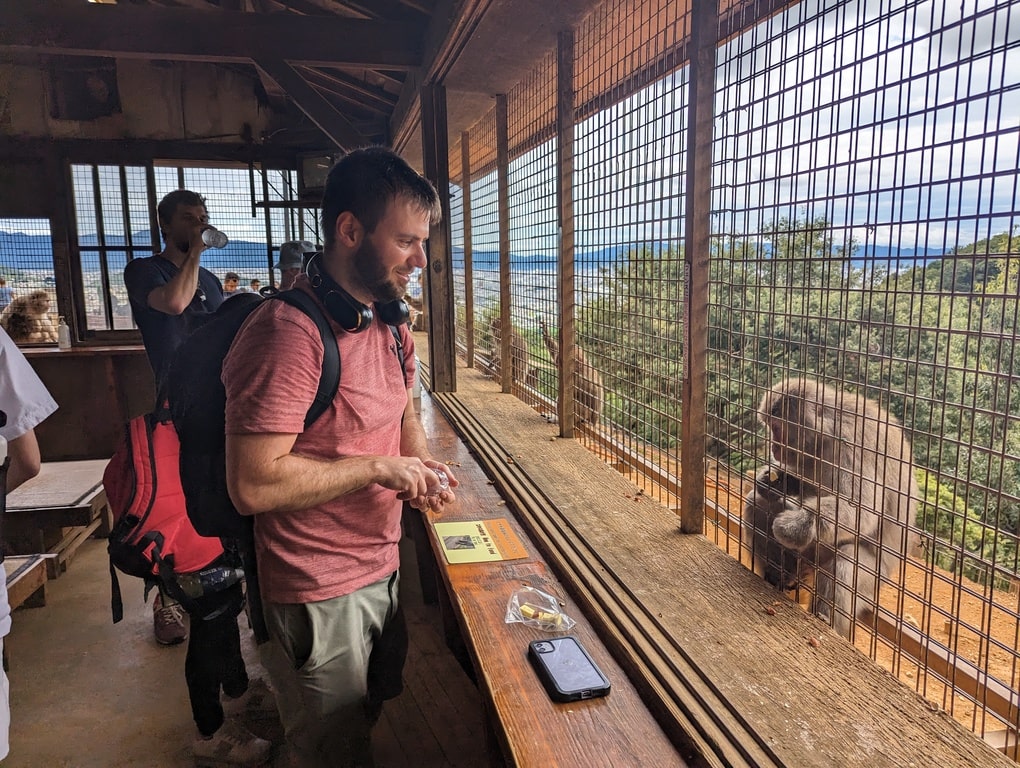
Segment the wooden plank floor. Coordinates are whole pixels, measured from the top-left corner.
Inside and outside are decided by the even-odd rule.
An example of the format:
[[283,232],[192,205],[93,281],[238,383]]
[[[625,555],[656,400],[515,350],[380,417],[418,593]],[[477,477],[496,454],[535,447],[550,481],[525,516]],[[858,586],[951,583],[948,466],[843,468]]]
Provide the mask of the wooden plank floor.
[[[161,647],[152,638],[150,606],[141,603],[141,584],[136,578],[120,577],[125,603],[125,621],[113,626],[110,616],[110,581],[104,540],[88,540],[64,577],[49,583],[46,607],[15,611],[11,635],[4,639],[10,660],[12,720],[10,757],[3,762],[4,768],[183,768],[192,766],[190,747],[195,734],[183,678],[185,646]],[[423,606],[412,546],[401,546],[403,562],[401,593],[409,624],[411,647],[405,673],[405,693],[387,704],[373,738],[378,767],[385,768],[487,766],[485,711],[477,691],[445,645],[436,605]],[[260,672],[246,626],[241,628],[250,673]],[[251,727],[264,736],[280,736],[278,723]]]

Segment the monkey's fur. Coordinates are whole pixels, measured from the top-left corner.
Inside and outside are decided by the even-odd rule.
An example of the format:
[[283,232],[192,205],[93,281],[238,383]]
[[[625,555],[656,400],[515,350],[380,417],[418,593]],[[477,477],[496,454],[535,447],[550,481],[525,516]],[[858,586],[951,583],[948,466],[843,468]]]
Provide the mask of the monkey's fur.
[[[527,349],[520,332],[511,324],[510,338],[511,358],[511,382],[523,382],[527,372]],[[497,315],[491,321],[489,329],[492,342],[490,353],[490,358],[497,380],[501,377],[502,369],[502,318]]]
[[918,496],[909,443],[898,421],[880,406],[862,396],[839,391],[809,379],[787,379],[770,389],[762,399],[757,416],[769,432],[770,453],[777,466],[759,471],[753,491],[746,497],[743,519],[752,541],[756,571],[773,584],[789,589],[799,577],[798,566],[815,569],[815,588],[811,611],[828,620],[845,637],[851,638],[854,617],[867,621],[878,598],[878,573],[885,577],[897,572],[913,539],[909,528],[914,522]]
[[[603,386],[600,374],[588,360],[580,346],[574,345],[575,366],[574,373],[574,386],[575,420],[577,424],[585,423],[596,426],[600,420],[603,401]],[[556,368],[560,369],[561,359],[558,342],[549,331],[543,319],[539,321],[544,342]]]
[[5,308],[0,318],[0,322],[15,343],[52,343],[58,341],[57,332],[49,316],[50,302],[49,294],[44,290],[37,290],[23,297],[17,297]]

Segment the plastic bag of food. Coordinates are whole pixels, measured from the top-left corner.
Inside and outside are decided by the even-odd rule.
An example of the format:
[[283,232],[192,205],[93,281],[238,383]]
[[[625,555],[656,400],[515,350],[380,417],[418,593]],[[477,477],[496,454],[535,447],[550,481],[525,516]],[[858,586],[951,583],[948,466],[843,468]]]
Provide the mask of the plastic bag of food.
[[561,610],[558,600],[553,596],[532,587],[522,587],[514,592],[509,599],[504,623],[521,623],[550,632],[566,632],[577,623]]

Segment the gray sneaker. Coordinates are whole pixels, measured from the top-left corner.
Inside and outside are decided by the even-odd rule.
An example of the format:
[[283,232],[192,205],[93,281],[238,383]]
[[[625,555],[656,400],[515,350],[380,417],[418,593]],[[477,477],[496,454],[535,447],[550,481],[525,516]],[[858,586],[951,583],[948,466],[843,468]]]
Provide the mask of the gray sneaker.
[[193,743],[193,756],[197,768],[229,768],[233,767],[250,768],[263,765],[268,761],[272,745],[269,741],[257,737],[236,721],[228,719],[208,740],[198,736]]
[[158,643],[165,645],[175,645],[184,642],[188,636],[188,630],[185,623],[184,612],[181,605],[177,602],[165,603],[161,594],[157,593],[153,603],[154,636]]
[[278,717],[275,695],[263,678],[256,678],[251,680],[245,693],[236,698],[230,698],[225,696],[222,704],[224,712],[227,717],[239,717],[246,718],[252,721],[274,719]]

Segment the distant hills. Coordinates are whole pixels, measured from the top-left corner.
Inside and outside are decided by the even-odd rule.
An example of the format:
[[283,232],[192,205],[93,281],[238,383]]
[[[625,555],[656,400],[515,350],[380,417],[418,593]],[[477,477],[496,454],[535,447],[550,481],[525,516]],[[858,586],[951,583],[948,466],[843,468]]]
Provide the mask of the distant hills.
[[[852,261],[853,265],[859,267],[876,261],[893,270],[899,270],[939,259],[945,255],[944,251],[927,248],[914,248],[900,249],[889,246],[869,246],[867,251],[859,247]],[[667,252],[674,244],[661,242],[637,245],[627,244],[591,250],[576,250],[574,263],[581,269],[587,268],[612,267],[624,262],[628,255],[638,249],[650,249],[655,253]],[[556,253],[542,254],[529,254],[511,253],[510,259],[511,269],[520,270],[545,270],[555,266],[557,258]],[[486,270],[499,270],[499,251],[482,250],[472,252],[472,264],[475,269]],[[462,267],[464,263],[464,248],[454,247],[452,256],[454,267]]]
[[[50,236],[0,231],[0,268],[46,269],[52,258]],[[207,250],[202,259],[203,266],[217,273],[232,269],[262,269],[268,267],[269,259],[264,242],[232,240],[224,249]],[[857,267],[875,261],[896,270],[942,258],[944,251],[927,248],[900,248],[871,245],[866,250],[859,248],[852,263]],[[598,249],[578,250],[575,257],[578,268],[592,270],[602,267],[611,267],[623,262],[635,248],[648,248],[656,252],[668,251],[672,243],[659,242],[639,245],[614,245]],[[511,269],[524,271],[545,271],[555,269],[557,255],[553,253],[511,253]],[[472,262],[475,269],[496,271],[499,267],[499,251],[481,250],[473,252]],[[83,251],[83,270],[99,269],[98,253],[86,250],[99,244],[95,233],[81,236]],[[153,249],[148,231],[135,234],[133,239],[135,256],[148,255]],[[454,267],[462,267],[464,263],[464,249],[456,246],[452,254]],[[122,236],[109,236],[107,246],[124,248],[128,241]]]
[[[52,262],[51,238],[47,235],[31,235],[19,232],[0,232],[0,269],[46,269]],[[202,256],[202,265],[213,272],[220,273],[233,269],[268,269],[269,261],[265,243],[232,239],[224,249],[208,249]],[[82,248],[82,268],[86,271],[99,268],[98,252],[87,249],[98,246],[98,237],[94,234],[81,235],[80,241]],[[148,231],[135,234],[132,239],[135,257],[151,255],[153,249]],[[108,247],[125,248],[128,240],[123,236],[110,236],[105,239]],[[125,256],[116,256],[111,253],[109,258],[119,264],[127,260]]]

